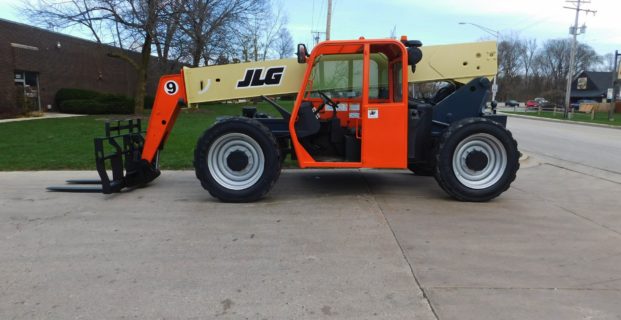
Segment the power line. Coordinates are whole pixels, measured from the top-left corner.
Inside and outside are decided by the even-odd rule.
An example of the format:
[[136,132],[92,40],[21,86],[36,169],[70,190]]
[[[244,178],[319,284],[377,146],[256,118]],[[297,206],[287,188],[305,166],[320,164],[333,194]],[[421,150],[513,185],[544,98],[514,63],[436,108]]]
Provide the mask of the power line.
[[315,0],[313,0],[312,5],[311,23],[311,30],[315,29],[314,28],[314,23],[315,7]]

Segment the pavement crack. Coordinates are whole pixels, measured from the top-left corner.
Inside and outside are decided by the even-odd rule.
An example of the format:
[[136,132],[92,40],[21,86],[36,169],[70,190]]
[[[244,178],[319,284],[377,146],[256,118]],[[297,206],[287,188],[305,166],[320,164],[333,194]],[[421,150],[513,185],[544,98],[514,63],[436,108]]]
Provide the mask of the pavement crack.
[[[544,162],[544,164],[549,165],[555,167],[573,172],[591,177],[593,177],[599,179],[619,185],[621,185],[621,183],[617,181],[597,176],[574,169],[569,168],[564,166],[548,162]],[[599,170],[610,173],[616,174],[618,175],[619,173],[612,171],[598,168],[594,167],[591,167],[592,169]]]
[[621,236],[621,232],[618,231],[612,228],[597,222],[594,220],[590,218],[580,214],[572,210],[559,205],[555,205],[559,208],[573,215],[605,229],[614,233],[620,236]]
[[587,287],[595,285],[611,283],[619,281],[621,281],[621,278],[616,278],[612,279],[609,279],[601,281],[594,282],[583,285],[585,287]]
[[592,288],[570,287],[490,287],[468,286],[433,286],[431,287],[427,287],[427,289],[440,290],[503,290],[522,290],[529,291],[527,290],[538,291],[604,291],[621,292],[621,289],[615,288]]
[[412,276],[415,282],[419,289],[422,293],[424,299],[433,315],[435,319],[439,320],[439,316],[430,299],[428,294],[425,289],[421,284],[417,277],[413,267],[406,255],[404,249],[398,239],[392,226],[386,216],[382,207],[378,201],[373,193],[369,182],[366,177],[363,173],[359,171],[359,173],[365,183],[366,188],[368,193],[377,207],[390,231],[392,235],[394,240],[398,247],[404,260],[407,264],[410,270]]

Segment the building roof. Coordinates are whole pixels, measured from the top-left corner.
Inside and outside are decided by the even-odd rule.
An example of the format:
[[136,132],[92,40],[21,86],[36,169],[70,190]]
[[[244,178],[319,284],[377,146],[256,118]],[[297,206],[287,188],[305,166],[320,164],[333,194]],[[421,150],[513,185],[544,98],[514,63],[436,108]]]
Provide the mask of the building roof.
[[[606,97],[607,89],[612,86],[612,82],[613,72],[608,72],[583,71],[575,77],[572,83],[571,90],[571,98],[595,98]],[[585,76],[587,79],[587,85],[585,90],[577,90],[577,82],[579,78],[584,78]]]
[[100,46],[110,48],[108,49],[120,50],[136,54],[137,52],[132,50],[122,49],[106,43],[99,43],[90,39],[71,35],[50,30],[40,27],[11,20],[0,18],[0,23],[3,23],[23,28],[41,32],[56,36],[61,38],[77,40],[78,41],[82,41],[86,43],[92,44],[96,44]]

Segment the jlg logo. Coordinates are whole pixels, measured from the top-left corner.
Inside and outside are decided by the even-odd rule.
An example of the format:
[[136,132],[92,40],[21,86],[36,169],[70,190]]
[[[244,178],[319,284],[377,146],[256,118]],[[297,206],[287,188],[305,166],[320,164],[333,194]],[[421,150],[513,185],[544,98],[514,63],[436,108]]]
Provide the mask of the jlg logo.
[[279,85],[282,79],[284,73],[285,67],[280,65],[279,67],[275,67],[267,68],[266,72],[264,77],[262,79],[262,73],[264,68],[247,69],[245,74],[244,79],[237,82],[237,88],[246,88],[253,87],[270,86]]

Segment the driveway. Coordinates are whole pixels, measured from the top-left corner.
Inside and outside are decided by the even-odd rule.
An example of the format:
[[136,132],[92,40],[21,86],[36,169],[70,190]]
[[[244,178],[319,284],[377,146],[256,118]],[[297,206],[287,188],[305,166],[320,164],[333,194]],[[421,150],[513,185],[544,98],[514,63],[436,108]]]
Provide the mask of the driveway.
[[404,171],[330,170],[286,170],[266,200],[250,204],[225,204],[214,201],[201,188],[192,171],[166,171],[150,187],[114,195],[55,193],[45,192],[44,187],[69,178],[90,178],[91,172],[0,172],[0,319],[214,319],[558,319],[618,319],[621,314],[621,222],[619,207],[620,184],[553,165],[532,156],[522,167],[513,188],[489,203],[461,203],[448,198],[431,178],[416,177]]

